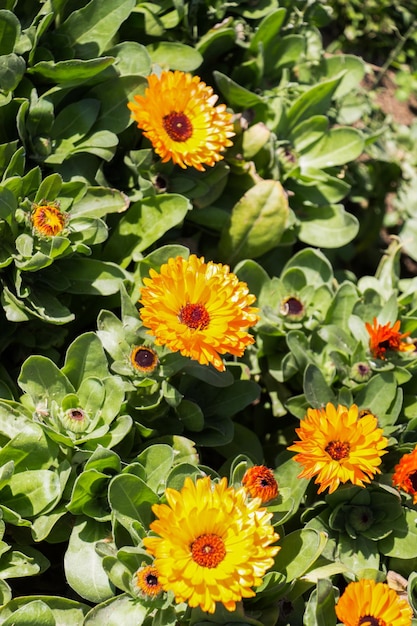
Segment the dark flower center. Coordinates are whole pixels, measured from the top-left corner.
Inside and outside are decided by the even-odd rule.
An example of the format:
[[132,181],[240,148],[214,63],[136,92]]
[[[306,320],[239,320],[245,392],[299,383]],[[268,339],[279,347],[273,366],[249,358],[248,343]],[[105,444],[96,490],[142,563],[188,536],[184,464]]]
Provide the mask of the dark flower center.
[[178,317],[179,317],[180,322],[184,324],[190,328],[194,330],[204,330],[208,326],[210,321],[210,317],[204,305],[200,304],[193,304],[187,303],[181,310]]
[[68,416],[72,419],[76,421],[81,421],[83,420],[85,416],[84,412],[80,409],[72,409],[68,411]]
[[369,507],[365,506],[355,506],[350,510],[349,517],[349,522],[354,529],[359,532],[364,532],[372,526],[374,519],[373,512]]
[[215,534],[203,534],[194,541],[191,546],[191,552],[193,560],[200,566],[210,568],[215,568],[225,558],[226,552],[225,546],[222,538]]
[[358,626],[386,626],[386,622],[385,621],[370,615],[367,615],[363,616],[359,619]]
[[298,298],[294,297],[288,297],[281,302],[280,309],[280,313],[285,316],[295,317],[299,317],[303,315],[304,311],[304,306],[302,302]]
[[151,587],[157,586],[159,584],[157,576],[154,575],[150,573],[146,577],[146,584]]
[[350,449],[350,445],[348,442],[336,441],[331,441],[325,448],[325,450],[333,459],[338,461],[349,456]]
[[134,367],[139,370],[145,372],[150,372],[156,367],[158,360],[156,353],[152,349],[142,346],[138,346],[134,348],[131,354],[131,361]]
[[171,139],[177,142],[185,142],[193,135],[193,127],[188,117],[184,113],[178,112],[172,112],[163,118],[163,127]]
[[413,492],[417,492],[417,471],[413,471],[408,477],[412,487],[413,491]]

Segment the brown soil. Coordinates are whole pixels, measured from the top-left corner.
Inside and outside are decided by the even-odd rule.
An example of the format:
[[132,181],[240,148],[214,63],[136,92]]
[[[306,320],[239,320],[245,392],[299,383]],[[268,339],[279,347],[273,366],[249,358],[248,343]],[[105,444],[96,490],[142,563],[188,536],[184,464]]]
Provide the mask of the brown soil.
[[[395,93],[397,87],[395,81],[395,72],[389,70],[383,75],[376,88],[376,100],[384,114],[391,116],[394,122],[406,125],[411,125],[417,114],[417,99],[413,94],[407,102],[403,102],[396,98]],[[377,66],[371,65],[372,71],[371,73],[366,74],[364,81],[365,86],[369,89],[375,89],[378,74],[381,68]]]

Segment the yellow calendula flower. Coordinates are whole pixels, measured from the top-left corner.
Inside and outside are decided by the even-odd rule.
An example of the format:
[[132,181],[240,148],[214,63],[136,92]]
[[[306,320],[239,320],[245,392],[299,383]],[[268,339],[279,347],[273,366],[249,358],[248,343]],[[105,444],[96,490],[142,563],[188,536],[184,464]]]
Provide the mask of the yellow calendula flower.
[[140,300],[142,306],[140,313],[144,326],[150,329],[149,333],[155,337],[155,343],[160,346],[164,345],[174,352],[179,352],[206,365],[210,363],[221,372],[226,368],[220,355],[228,353],[238,356],[242,355],[246,347],[254,342],[254,338],[247,332],[248,328],[256,324],[258,320],[257,309],[250,307],[256,297],[250,294],[246,283],[240,281],[235,274],[231,273],[228,266],[211,262],[205,263],[203,259],[192,254],[188,260],[181,257],[169,259],[168,263],[162,265],[159,273],[151,269],[149,278],[145,278]]
[[396,592],[384,583],[377,583],[373,580],[363,579],[357,582],[350,582],[336,605],[336,616],[346,626],[410,626],[412,622],[412,611],[407,601],[399,597]]
[[31,216],[31,221],[35,232],[39,235],[47,237],[53,237],[61,234],[65,227],[68,217],[67,213],[60,210],[58,203],[54,202],[52,203],[42,202],[39,204],[33,204]]
[[320,485],[319,494],[329,487],[329,494],[336,490],[340,483],[350,482],[355,485],[363,487],[365,483],[369,483],[375,474],[380,472],[381,456],[386,453],[386,448],[388,441],[383,435],[383,430],[379,428],[376,417],[368,412],[361,417],[356,404],[349,407],[328,403],[324,409],[308,409],[307,413],[296,432],[301,439],[287,449],[299,453],[293,458],[304,467],[299,477],[308,478],[316,477],[315,483]]
[[135,102],[129,102],[128,107],[132,112],[133,118],[146,137],[150,140],[156,152],[164,162],[171,160],[183,168],[190,166],[204,172],[204,165],[212,166],[223,158],[222,150],[232,145],[230,139],[234,134],[231,114],[227,112],[224,104],[214,106],[219,96],[213,94],[213,89],[205,84],[199,77],[179,71],[162,71],[160,75],[152,74],[147,78],[148,86],[144,96],[134,95]]
[[260,508],[261,503],[259,499],[248,500],[244,488],[236,489],[228,487],[226,477],[215,483],[209,477],[204,477],[194,482],[188,477],[181,491],[168,488],[166,492],[167,504],[154,505],[152,509],[157,517],[150,527],[158,536],[151,536],[144,539],[145,548],[155,557],[154,563],[159,573],[158,579],[165,591],[172,591],[177,602],[186,602],[192,607],[200,607],[203,611],[214,613],[217,603],[221,603],[230,611],[234,611],[237,603],[243,598],[255,596],[253,588],[261,584],[263,575],[273,564],[273,558],[280,548],[271,545],[279,538],[270,522],[272,515],[264,508]]

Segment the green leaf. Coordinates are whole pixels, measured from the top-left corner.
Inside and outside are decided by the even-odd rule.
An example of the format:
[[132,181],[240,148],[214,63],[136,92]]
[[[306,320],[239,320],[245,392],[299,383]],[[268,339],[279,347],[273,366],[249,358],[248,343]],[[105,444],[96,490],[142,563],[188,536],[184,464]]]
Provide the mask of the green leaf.
[[93,59],[71,59],[57,62],[53,61],[41,61],[37,63],[32,67],[28,68],[28,73],[41,76],[51,82],[60,84],[73,83],[75,82],[80,83],[94,77],[112,65],[115,61],[114,57],[108,56]]
[[203,63],[203,58],[199,52],[193,47],[177,42],[160,41],[156,43],[148,44],[147,49],[152,63],[160,66],[164,69],[180,70],[186,72],[191,72],[197,69]]
[[[20,34],[20,23],[17,17],[10,11],[2,9],[0,11],[0,55],[7,55],[13,52],[16,41]],[[2,84],[0,88],[4,88]]]
[[[22,430],[15,435],[8,443],[4,445],[0,451],[0,465],[12,462],[17,471],[23,470],[36,470],[49,468],[53,463],[58,453],[58,449],[54,443],[47,438],[40,425],[30,421],[21,415],[17,416],[14,407],[8,406],[4,403],[0,404],[0,430],[4,433],[20,426]],[[7,426],[3,428],[3,420],[8,419],[14,422],[14,427]]]
[[[380,544],[369,540],[359,535],[356,539],[352,539],[346,534],[341,533],[339,538],[337,554],[338,558],[350,571],[346,572],[345,576],[353,580],[357,578],[368,578],[365,571],[370,569],[379,570],[380,555],[378,548]],[[398,520],[395,521],[397,526]]]
[[242,108],[242,109],[254,107],[257,105],[261,105],[266,108],[266,104],[262,98],[262,97],[248,90],[237,83],[224,74],[218,71],[214,71],[213,74],[219,89],[229,105],[234,108]]
[[345,281],[339,286],[330,306],[327,313],[325,323],[328,324],[333,324],[341,328],[342,330],[349,331],[348,321],[355,305],[358,300],[359,296],[357,289],[351,282]]
[[137,600],[126,594],[122,594],[105,602],[91,609],[84,621],[83,626],[103,626],[104,623],[107,626],[120,626],[121,622],[125,626],[141,626],[143,623],[148,612],[148,608],[140,604]]
[[233,384],[225,388],[206,390],[207,396],[204,403],[204,413],[206,417],[213,416],[220,418],[232,417],[250,404],[258,399],[261,390],[258,384],[250,380],[236,380]]
[[300,224],[299,239],[307,244],[324,248],[337,248],[348,244],[355,238],[359,230],[359,223],[356,217],[349,213],[345,212],[343,205],[332,205],[316,207],[306,207],[304,214],[299,216]]
[[364,139],[362,133],[357,129],[345,127],[337,127],[330,130],[325,134],[306,151],[299,155],[299,163],[302,172],[311,167],[316,169],[332,167],[338,165],[342,165],[359,157],[363,151],[364,147]]
[[96,334],[92,332],[88,332],[77,337],[69,347],[66,356],[64,365],[62,372],[77,390],[80,386],[82,381],[90,376],[95,376],[103,379],[109,375],[107,364],[107,360],[101,343]]
[[151,506],[159,501],[155,492],[142,480],[138,477],[128,473],[114,477],[110,483],[108,495],[109,502],[116,519],[128,530],[129,530],[133,522],[140,522],[147,529],[153,517]]
[[37,516],[51,505],[53,506],[57,503],[61,496],[61,488],[59,477],[54,471],[36,469],[21,472],[13,475],[6,486],[2,490],[1,499],[2,505],[10,508],[24,518]]
[[33,576],[39,574],[47,569],[50,564],[48,560],[37,550],[30,546],[20,546],[18,550],[11,550],[1,556],[0,563],[0,579],[16,578],[28,576]]
[[50,175],[43,179],[35,196],[34,202],[36,203],[46,200],[51,203],[59,194],[61,190],[63,181],[62,182],[62,178],[59,174],[55,173]]
[[73,11],[59,28],[55,32],[60,35],[65,35],[68,40],[68,44],[74,49],[74,55],[82,59],[87,59],[96,56],[100,56],[120,27],[130,14],[135,6],[135,0],[91,0],[88,4],[80,9]]
[[60,404],[66,395],[75,391],[71,384],[67,378],[50,359],[42,356],[31,356],[23,363],[20,375],[18,379],[18,383],[22,390],[30,396],[35,406],[39,404],[43,406],[47,400],[49,404],[53,400]]
[[302,576],[316,561],[322,552],[327,542],[326,534],[312,529],[303,529],[292,532],[280,540],[281,548],[276,557],[274,569],[285,574],[288,582],[296,579]]
[[322,62],[322,66],[327,77],[336,76],[343,72],[345,72],[340,83],[334,94],[335,99],[340,98],[348,94],[353,90],[358,87],[365,74],[365,63],[363,59],[358,56],[347,54],[335,54],[337,55],[323,57]]
[[70,587],[83,598],[96,603],[104,601],[114,595],[114,586],[110,583],[102,566],[101,559],[95,549],[97,543],[106,539],[111,529],[105,524],[81,517],[76,521],[68,543],[68,548],[65,554],[64,561],[65,574]]
[[156,196],[147,197],[131,205],[112,232],[105,250],[106,257],[120,263],[125,267],[132,259],[139,260],[141,252],[148,248],[159,239],[171,228],[181,223],[191,207],[190,201],[181,195],[164,193]]
[[287,197],[280,183],[272,180],[264,180],[251,187],[232,209],[231,221],[222,232],[219,244],[219,249],[222,256],[226,258],[228,263],[233,264],[242,259],[260,256],[278,245],[285,229],[289,213]]
[[70,500],[67,505],[68,511],[75,515],[89,515],[96,519],[108,516],[108,511],[103,510],[103,496],[106,492],[107,484],[110,480],[109,476],[94,469],[86,469],[80,474],[76,480],[72,491]]
[[329,124],[328,118],[324,115],[315,115],[297,124],[291,131],[288,138],[293,142],[295,149],[298,154],[301,154],[306,151],[326,134]]
[[106,187],[100,187],[89,187],[85,195],[79,201],[75,202],[71,209],[71,218],[76,217],[88,217],[101,218],[110,213],[121,213],[128,209],[129,204],[129,200],[125,194],[117,190]]
[[[87,605],[73,600],[55,596],[37,596],[36,601],[33,596],[21,596],[15,598],[4,604],[0,610],[0,620],[12,616],[16,617],[16,611],[21,608],[28,606],[30,604],[39,602],[50,609],[54,617],[53,626],[83,626],[84,615],[91,609]],[[28,622],[26,626],[32,626],[36,623],[37,625],[42,623],[37,620]],[[20,621],[15,624],[21,624]]]
[[259,48],[263,49],[266,58],[270,52],[276,45],[278,39],[278,35],[287,13],[286,9],[280,8],[273,11],[268,15],[264,17],[257,27],[248,50],[256,54]]
[[38,626],[56,626],[56,622],[52,612],[49,607],[39,600],[28,601],[28,604],[17,609],[9,618],[2,622],[3,625],[8,626],[30,626],[34,624]]
[[317,580],[317,587],[310,596],[306,609],[303,622],[305,626],[336,626],[336,616],[334,607],[335,603],[335,597],[332,582],[328,579],[323,579]]
[[100,103],[98,100],[89,98],[75,102],[67,106],[57,115],[50,135],[57,141],[68,139],[73,144],[85,136],[91,128],[97,118],[100,107]]
[[309,117],[326,114],[336,90],[342,79],[343,75],[340,75],[332,79],[326,80],[318,84],[311,87],[301,94],[293,103],[288,112],[286,124],[287,132],[292,130],[298,124]]
[[17,87],[24,75],[26,67],[25,62],[23,58],[13,53],[1,56],[0,57],[0,84],[3,92],[13,91]]
[[88,92],[88,96],[101,101],[101,106],[99,115],[94,126],[95,131],[106,130],[115,133],[119,133],[127,128],[132,122],[130,110],[127,107],[127,102],[133,100],[135,95],[143,94],[147,85],[147,81],[144,77],[135,75],[128,75],[105,81],[96,86]]
[[316,365],[309,363],[306,368],[304,374],[304,381],[303,385],[307,403],[314,408],[321,408],[329,402],[336,404],[336,399],[334,393],[326,381],[321,370]]
[[293,34],[282,37],[276,37],[274,47],[269,46],[264,53],[264,72],[266,77],[275,77],[277,72],[283,67],[287,65],[294,64],[300,60],[305,53],[306,43],[306,36]]
[[129,275],[122,269],[113,263],[92,259],[73,258],[70,260],[64,260],[60,262],[60,267],[70,283],[66,290],[70,293],[81,294],[104,295],[109,295],[117,293],[120,288],[121,281],[128,279]]
[[[146,77],[151,71],[151,60],[148,52],[145,46],[134,41],[124,41],[107,50],[107,54],[117,57],[117,69],[119,76],[119,80],[124,77],[132,78],[135,77],[137,78],[141,76]],[[112,96],[109,92],[107,95]]]
[[192,402],[186,399],[183,399],[177,408],[177,414],[180,420],[186,429],[191,431],[198,432],[202,430],[204,426],[204,415],[202,410],[197,403]]
[[138,455],[137,460],[144,468],[146,473],[146,484],[155,492],[163,485],[165,484],[166,477],[174,462],[174,451],[170,446],[162,444],[154,444],[145,449],[142,453]]

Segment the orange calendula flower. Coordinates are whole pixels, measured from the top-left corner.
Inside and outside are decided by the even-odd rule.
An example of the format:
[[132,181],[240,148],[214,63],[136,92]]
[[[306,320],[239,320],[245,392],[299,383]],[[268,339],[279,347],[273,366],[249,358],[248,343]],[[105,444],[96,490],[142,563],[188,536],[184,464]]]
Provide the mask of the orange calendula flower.
[[406,600],[399,597],[396,592],[384,583],[377,583],[373,580],[363,579],[357,582],[350,582],[335,607],[337,618],[346,626],[410,626],[412,622],[412,609]]
[[135,574],[135,584],[137,588],[140,592],[146,596],[154,597],[158,595],[164,591],[159,581],[157,568],[151,565],[147,565],[139,569]]
[[154,371],[158,364],[158,357],[155,351],[148,347],[142,345],[140,346],[135,346],[131,352],[130,357],[131,363],[135,370],[137,370],[145,374],[150,373]]
[[272,566],[279,547],[270,545],[279,538],[270,522],[272,515],[262,508],[259,498],[248,501],[245,488],[236,489],[228,487],[226,477],[215,483],[208,477],[197,479],[195,483],[188,476],[181,491],[168,488],[165,493],[167,504],[153,505],[152,510],[158,518],[149,526],[158,535],[143,539],[147,551],[154,556],[160,582],[164,590],[173,592],[177,602],[187,602],[190,607],[200,607],[203,611],[214,613],[217,603],[221,603],[230,611],[234,611],[237,603],[243,598],[255,596],[255,592],[252,588],[260,585],[264,574]]
[[256,324],[258,320],[257,309],[250,306],[256,298],[249,291],[246,283],[240,281],[235,274],[231,273],[228,266],[211,262],[205,263],[203,259],[192,254],[188,260],[181,257],[169,259],[168,263],[162,265],[159,273],[151,269],[149,278],[144,279],[145,285],[142,289],[140,302],[143,306],[139,312],[144,325],[150,329],[148,333],[154,335],[156,345],[165,345],[172,351],[194,359],[205,365],[210,363],[220,371],[225,371],[225,365],[219,355],[228,353],[238,356],[242,355],[246,347],[254,342],[254,338],[247,332],[248,328]]
[[308,478],[316,477],[315,483],[320,485],[319,494],[329,487],[329,493],[335,492],[340,483],[350,482],[355,485],[363,487],[365,483],[369,483],[375,474],[380,472],[381,456],[386,453],[386,448],[388,441],[383,435],[383,430],[379,428],[376,417],[369,412],[360,418],[357,405],[352,405],[349,409],[341,404],[336,407],[329,402],[324,409],[308,409],[307,414],[296,431],[301,439],[287,449],[299,453],[293,458],[304,467],[299,477]]
[[393,485],[407,493],[412,495],[414,504],[417,504],[417,446],[411,453],[403,455],[399,462],[395,467],[394,473],[392,479]]
[[371,353],[374,358],[385,359],[387,350],[404,352],[416,350],[413,343],[410,344],[402,341],[400,341],[410,334],[409,332],[403,333],[399,333],[401,323],[398,319],[391,328],[390,322],[382,326],[374,317],[372,326],[368,323],[365,324],[366,329],[370,336],[369,345]]
[[259,497],[263,503],[265,503],[277,497],[278,493],[278,484],[272,471],[268,468],[262,465],[260,466],[255,466],[248,468],[243,477],[242,483],[252,497]]
[[43,236],[52,237],[60,234],[64,230],[68,216],[65,212],[61,211],[57,203],[42,203],[38,204],[33,204],[33,208],[31,216],[32,225],[37,234]]
[[212,166],[223,158],[222,151],[233,144],[230,139],[234,134],[231,114],[227,112],[224,104],[214,106],[219,96],[213,94],[213,89],[205,84],[199,77],[179,71],[162,71],[160,75],[152,74],[147,78],[148,86],[144,96],[134,95],[135,102],[129,102],[128,107],[132,112],[133,118],[146,137],[150,140],[156,152],[164,162],[171,160],[183,168],[190,166],[204,172],[204,165]]

